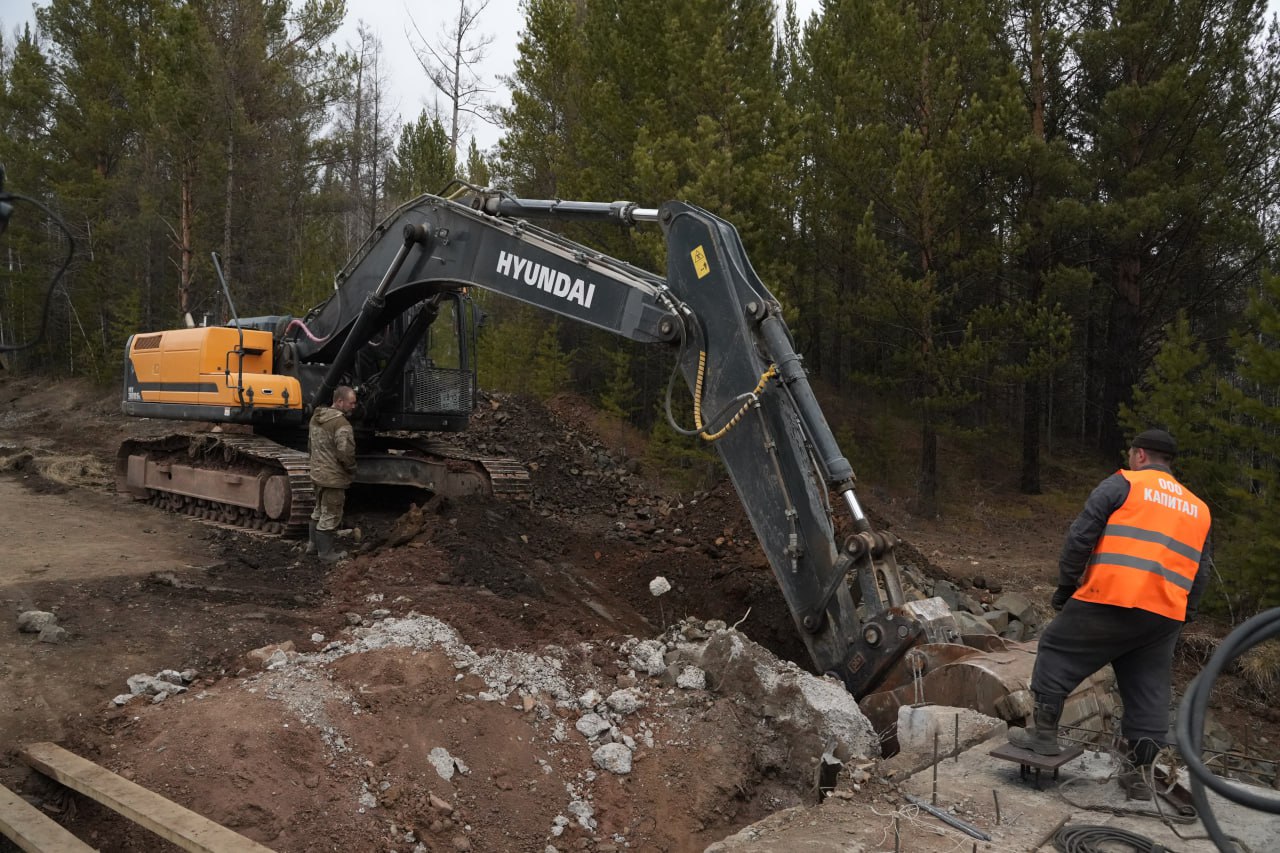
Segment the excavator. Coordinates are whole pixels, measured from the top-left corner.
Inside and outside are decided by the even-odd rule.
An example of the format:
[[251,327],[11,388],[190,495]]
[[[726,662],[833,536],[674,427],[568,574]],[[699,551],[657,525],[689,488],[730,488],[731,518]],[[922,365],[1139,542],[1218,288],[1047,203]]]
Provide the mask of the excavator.
[[[972,707],[1014,722],[1028,716],[1031,656],[994,637],[964,637],[942,599],[907,600],[895,555],[896,536],[873,528],[855,492],[855,477],[819,406],[777,300],[757,277],[733,224],[679,200],[648,209],[634,203],[522,199],[501,191],[463,185],[451,196],[424,195],[401,206],[377,227],[337,276],[333,295],[303,316],[235,317],[229,325],[135,334],[126,343],[122,405],[125,415],[218,423],[215,431],[128,442],[120,451],[117,470],[120,489],[162,506],[285,536],[301,536],[313,505],[305,444],[305,426],[316,405],[327,405],[338,384],[357,388],[358,483],[411,485],[445,495],[527,492],[529,476],[515,460],[469,456],[440,446],[433,434],[466,429],[476,398],[474,289],[492,292],[635,341],[668,348],[692,395],[693,427],[680,430],[714,444],[748,515],[817,672],[836,676],[857,699],[879,729],[891,729],[899,705],[921,700]],[[660,227],[667,250],[665,275],[651,273],[533,224],[533,220]],[[850,534],[836,535],[838,513]]]

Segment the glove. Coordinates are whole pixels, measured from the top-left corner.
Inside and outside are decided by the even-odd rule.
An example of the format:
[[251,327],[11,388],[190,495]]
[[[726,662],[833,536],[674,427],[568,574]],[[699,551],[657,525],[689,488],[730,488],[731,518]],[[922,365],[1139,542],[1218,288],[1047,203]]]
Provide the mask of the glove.
[[1061,611],[1068,599],[1071,598],[1076,590],[1076,587],[1071,585],[1059,585],[1053,594],[1050,601],[1051,605],[1055,611]]
[[1195,621],[1197,614],[1197,610],[1188,607],[1185,614],[1184,620],[1184,624],[1189,624]]

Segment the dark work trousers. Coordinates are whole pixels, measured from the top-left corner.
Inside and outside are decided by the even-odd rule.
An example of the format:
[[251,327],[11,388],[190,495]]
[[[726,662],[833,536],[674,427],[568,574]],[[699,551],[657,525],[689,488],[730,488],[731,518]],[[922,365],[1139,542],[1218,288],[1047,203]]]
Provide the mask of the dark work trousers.
[[1173,650],[1183,623],[1145,610],[1085,602],[1072,598],[1051,622],[1040,638],[1032,679],[1032,693],[1051,702],[1060,703],[1085,679],[1110,662],[1113,667],[1124,708],[1121,724],[1122,735],[1132,743],[1146,737],[1162,745],[1168,742]]

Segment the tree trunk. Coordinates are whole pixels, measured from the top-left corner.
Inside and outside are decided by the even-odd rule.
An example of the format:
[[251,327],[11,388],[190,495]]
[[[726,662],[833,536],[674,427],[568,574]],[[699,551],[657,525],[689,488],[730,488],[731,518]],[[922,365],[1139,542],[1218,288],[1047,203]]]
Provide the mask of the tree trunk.
[[1140,279],[1141,261],[1134,254],[1120,257],[1117,265],[1115,290],[1110,303],[1103,368],[1101,426],[1098,448],[1108,455],[1120,452],[1125,447],[1125,437],[1119,421],[1119,405],[1131,401],[1133,388],[1140,376],[1141,341],[1140,336]]
[[1022,463],[1021,467],[1020,490],[1022,494],[1033,495],[1041,494],[1040,441],[1040,427],[1043,410],[1042,380],[1038,377],[1033,377],[1024,383],[1023,395]]
[[235,154],[234,131],[228,131],[226,143],[226,178],[222,256],[222,263],[223,273],[228,290],[231,286],[232,275],[231,270],[233,203],[235,184]]
[[[1040,466],[1040,429],[1044,401],[1041,378],[1033,375],[1023,383],[1023,418],[1020,490],[1022,494],[1035,495],[1041,493]],[[1041,5],[1033,2],[1029,21],[1031,118],[1031,136],[1038,142],[1045,142],[1046,83],[1045,79],[1043,18]],[[1034,303],[1039,295],[1041,281],[1048,265],[1047,254],[1037,235],[1032,237],[1025,256],[1026,294],[1029,303]],[[1027,206],[1035,235],[1043,234],[1043,218],[1040,214],[1043,206],[1042,185],[1033,173]]]
[[921,430],[921,450],[916,499],[916,513],[925,518],[935,518],[938,514],[937,435],[932,422],[932,417],[926,406],[922,413]]
[[180,178],[180,213],[178,245],[180,259],[179,264],[179,310],[190,323],[191,297],[193,270],[193,204],[192,200],[193,170],[189,157],[184,162]]

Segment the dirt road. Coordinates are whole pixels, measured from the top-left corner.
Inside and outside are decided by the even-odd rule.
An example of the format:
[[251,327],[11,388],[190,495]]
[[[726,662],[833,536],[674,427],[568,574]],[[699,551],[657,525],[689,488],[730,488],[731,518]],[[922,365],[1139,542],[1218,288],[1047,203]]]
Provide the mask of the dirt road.
[[[127,692],[126,678],[167,668],[205,670],[223,655],[234,655],[277,634],[294,617],[270,603],[272,596],[257,601],[264,582],[247,571],[231,579],[218,555],[219,534],[181,518],[162,515],[108,492],[60,487],[34,475],[0,475],[0,537],[6,552],[0,563],[0,598],[7,616],[0,634],[0,743],[7,748],[0,762],[0,777],[11,782],[26,771],[13,763],[12,749],[23,742],[64,739],[99,724],[97,718],[113,696]],[[13,630],[17,613],[31,609],[53,611],[69,634],[61,644],[49,644]],[[222,576],[220,593],[196,595],[173,585],[210,586],[211,571]],[[296,607],[293,590],[277,589],[273,597]],[[238,580],[244,588],[238,593],[231,588]]]
[[69,488],[53,489],[47,482],[21,475],[0,479],[0,504],[7,508],[0,516],[0,542],[4,543],[5,557],[0,566],[0,587],[6,598],[23,607],[25,586],[48,580],[60,584],[95,578],[145,574],[155,571],[182,569],[208,556],[196,526],[184,520],[159,514],[128,499],[96,491]]
[[[0,743],[13,744],[26,740],[61,739],[66,733],[64,717],[69,714],[83,715],[110,698],[106,693],[123,685],[123,679],[151,665],[148,658],[172,653],[172,644],[134,618],[151,607],[122,601],[119,590],[139,587],[148,572],[185,570],[208,553],[189,525],[170,518],[146,518],[139,507],[109,495],[71,488],[58,489],[47,481],[22,474],[0,478],[0,538],[6,552],[0,564],[0,598],[7,616],[6,629],[0,632]],[[70,634],[63,647],[38,642],[35,636],[12,631],[13,617],[25,610],[45,610],[57,613]],[[131,612],[124,619],[113,612],[118,603]]]

